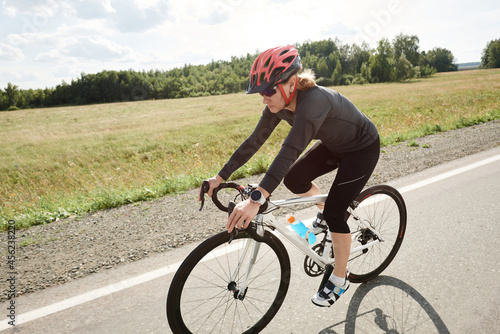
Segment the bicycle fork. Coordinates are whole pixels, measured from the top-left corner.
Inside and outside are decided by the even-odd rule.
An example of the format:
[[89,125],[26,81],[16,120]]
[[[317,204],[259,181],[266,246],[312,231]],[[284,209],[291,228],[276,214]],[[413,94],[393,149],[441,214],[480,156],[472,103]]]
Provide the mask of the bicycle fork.
[[[244,299],[248,289],[248,284],[249,278],[253,268],[253,266],[256,262],[260,247],[260,242],[253,239],[247,239],[244,248],[237,265],[230,279],[230,283],[228,285],[228,290],[232,291],[235,299],[242,300]],[[239,288],[236,282],[241,275],[243,275]]]

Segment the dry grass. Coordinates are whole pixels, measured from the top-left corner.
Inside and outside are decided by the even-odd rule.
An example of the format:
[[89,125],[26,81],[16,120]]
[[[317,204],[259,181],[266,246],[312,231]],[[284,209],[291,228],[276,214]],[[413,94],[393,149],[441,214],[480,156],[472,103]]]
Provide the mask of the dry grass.
[[[242,94],[170,100],[135,102],[14,111],[0,113],[0,174],[0,224],[6,225],[8,219],[15,219],[19,227],[48,222],[58,218],[101,209],[139,200],[145,200],[195,187],[203,179],[217,172],[235,149],[253,128],[263,107],[260,96],[248,96]],[[407,83],[336,87],[377,123],[385,145],[400,141],[493,119],[500,117],[500,70],[478,70],[443,74]],[[265,170],[278,150],[288,127],[282,124],[263,149],[237,176],[261,172]]]
[[339,91],[348,97],[376,123],[386,144],[391,144],[398,141],[428,134],[429,128],[440,128],[444,131],[454,129],[463,122],[479,120],[483,117],[489,118],[491,113],[500,109],[500,70],[485,71],[475,70],[476,71],[441,73],[437,74],[430,78],[413,81],[406,83],[393,83],[364,86],[348,86],[344,92],[343,87],[339,87]]

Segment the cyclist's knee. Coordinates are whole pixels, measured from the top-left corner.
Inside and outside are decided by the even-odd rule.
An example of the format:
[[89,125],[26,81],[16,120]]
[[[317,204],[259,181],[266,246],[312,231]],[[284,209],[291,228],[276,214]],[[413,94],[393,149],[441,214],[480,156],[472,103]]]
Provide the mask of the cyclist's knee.
[[301,178],[292,174],[287,174],[284,179],[283,182],[286,187],[293,193],[296,194],[302,194],[307,193],[310,189],[311,191],[312,183],[309,181],[305,181]]
[[330,232],[337,233],[350,233],[350,230],[348,225],[345,219],[345,211],[341,214],[330,213],[325,208],[325,212],[323,214],[324,218],[327,223]]

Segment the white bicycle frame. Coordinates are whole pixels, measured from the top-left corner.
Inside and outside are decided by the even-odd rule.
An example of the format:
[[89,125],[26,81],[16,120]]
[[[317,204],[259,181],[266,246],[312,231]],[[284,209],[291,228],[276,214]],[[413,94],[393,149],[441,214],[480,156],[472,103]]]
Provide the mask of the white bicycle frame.
[[[271,232],[275,234],[278,233],[294,246],[302,253],[307,256],[323,269],[329,264],[333,265],[335,260],[330,256],[330,252],[324,251],[321,256],[313,250],[309,245],[308,241],[304,239],[286,225],[277,220],[271,211],[257,215],[254,220],[256,223],[258,235],[264,236],[265,225],[271,227]],[[250,237],[245,244],[244,249],[231,279],[233,282],[238,276],[241,266],[246,264],[244,275],[239,291],[238,297],[246,292],[247,282],[259,251],[260,243]],[[273,201],[270,201],[269,207],[274,207],[283,208],[300,204],[309,204],[324,203],[327,197],[327,194],[314,196],[304,197]],[[380,242],[384,241],[383,237],[366,222],[354,214],[349,207],[351,215],[360,228],[368,229],[377,236],[377,240],[373,240],[364,245],[351,248],[350,254],[360,252],[371,247]],[[351,244],[363,233],[359,230],[351,233]],[[251,258],[245,261],[248,255]]]

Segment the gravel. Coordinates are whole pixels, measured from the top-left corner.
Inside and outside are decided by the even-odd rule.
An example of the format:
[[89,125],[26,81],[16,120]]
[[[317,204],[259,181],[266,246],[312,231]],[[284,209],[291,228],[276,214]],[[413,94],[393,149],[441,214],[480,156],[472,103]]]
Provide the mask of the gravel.
[[[16,231],[16,294],[20,295],[43,289],[144,258],[154,253],[167,252],[182,245],[202,240],[215,233],[224,230],[226,214],[217,210],[208,200],[203,211],[198,212],[197,188],[175,196],[167,196],[157,200],[132,204],[79,217],[69,218],[45,225],[35,226],[29,229]],[[396,146],[383,148],[379,163],[367,186],[378,184],[414,173],[436,165],[468,155],[493,148],[500,144],[500,122],[498,120],[476,126],[433,135],[415,140],[418,146],[404,142]],[[318,179],[317,183],[323,191],[328,191],[334,172]],[[282,184],[272,195],[276,198],[291,197],[291,193]],[[6,301],[8,294],[7,280],[2,279],[0,301]],[[242,184],[257,183],[261,177],[256,176],[237,181]],[[3,253],[7,254],[8,233],[3,233],[2,238]],[[2,260],[2,268],[6,264],[6,260]]]

